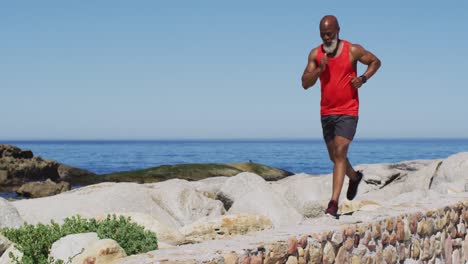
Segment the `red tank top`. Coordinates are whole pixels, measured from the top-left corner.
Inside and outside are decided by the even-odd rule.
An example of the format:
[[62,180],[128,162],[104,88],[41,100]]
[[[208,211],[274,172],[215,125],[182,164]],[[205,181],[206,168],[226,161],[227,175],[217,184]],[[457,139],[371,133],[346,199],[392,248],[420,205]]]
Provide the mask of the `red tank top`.
[[[358,90],[351,85],[351,78],[348,76],[357,76],[357,72],[356,68],[352,66],[350,56],[350,43],[344,40],[340,40],[343,42],[343,48],[340,54],[334,58],[328,58],[328,63],[324,72],[320,75],[321,89],[321,116],[332,115],[343,115],[358,116],[359,110],[359,105]],[[317,49],[316,64],[320,65],[321,58],[325,55],[322,49],[322,44]]]

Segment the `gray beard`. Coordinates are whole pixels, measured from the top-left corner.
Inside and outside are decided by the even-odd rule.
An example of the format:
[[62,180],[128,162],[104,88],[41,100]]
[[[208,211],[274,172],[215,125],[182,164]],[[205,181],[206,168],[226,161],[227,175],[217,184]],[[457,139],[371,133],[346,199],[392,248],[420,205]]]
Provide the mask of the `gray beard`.
[[326,54],[330,54],[334,52],[337,47],[338,42],[338,38],[337,34],[333,40],[332,40],[330,45],[328,46],[324,44],[323,43],[323,48]]

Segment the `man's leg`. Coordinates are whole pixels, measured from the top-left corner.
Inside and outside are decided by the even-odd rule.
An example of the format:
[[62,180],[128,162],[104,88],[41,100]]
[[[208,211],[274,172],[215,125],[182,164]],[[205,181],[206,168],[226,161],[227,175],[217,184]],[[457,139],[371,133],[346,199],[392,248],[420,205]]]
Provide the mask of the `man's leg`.
[[[348,158],[346,158],[346,174],[350,180],[354,181],[357,180],[358,174],[357,176],[357,172],[354,169],[350,163]],[[327,142],[326,143],[327,148],[330,160],[334,163],[335,163],[334,159],[335,139],[336,137],[331,140]]]
[[[333,140],[334,141],[333,156],[334,163],[333,176],[333,190],[331,200],[338,202],[344,180],[344,177],[346,173],[349,162],[347,158],[347,154],[349,146],[351,140],[341,136],[335,136]],[[357,177],[354,171],[354,177]]]

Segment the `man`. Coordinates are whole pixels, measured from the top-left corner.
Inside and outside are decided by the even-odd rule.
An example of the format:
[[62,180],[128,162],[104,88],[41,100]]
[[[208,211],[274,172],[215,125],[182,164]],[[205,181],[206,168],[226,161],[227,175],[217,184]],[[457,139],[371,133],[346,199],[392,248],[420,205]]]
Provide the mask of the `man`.
[[[347,192],[347,199],[352,200],[356,195],[358,186],[363,176],[362,173],[354,170],[347,157],[348,148],[355,134],[358,121],[359,104],[358,91],[376,72],[381,64],[380,60],[373,54],[357,44],[353,44],[339,38],[340,27],[336,17],[327,14],[320,22],[320,33],[323,43],[311,51],[308,58],[308,63],[302,77],[302,87],[307,89],[314,85],[319,77],[321,85],[321,118],[323,133],[330,159],[334,163],[333,174],[333,188],[331,198],[325,213],[337,218],[338,204],[339,198],[343,184],[345,173],[349,178],[349,186]],[[366,71],[357,78],[357,61],[368,66]]]

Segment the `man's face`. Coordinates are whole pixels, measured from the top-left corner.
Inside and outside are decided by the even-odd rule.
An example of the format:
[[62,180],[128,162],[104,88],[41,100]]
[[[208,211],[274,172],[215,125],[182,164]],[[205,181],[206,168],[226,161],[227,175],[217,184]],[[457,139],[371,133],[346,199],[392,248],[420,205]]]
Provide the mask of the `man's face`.
[[320,26],[320,33],[323,43],[323,47],[326,53],[333,53],[337,46],[339,29],[334,26],[327,24]]

